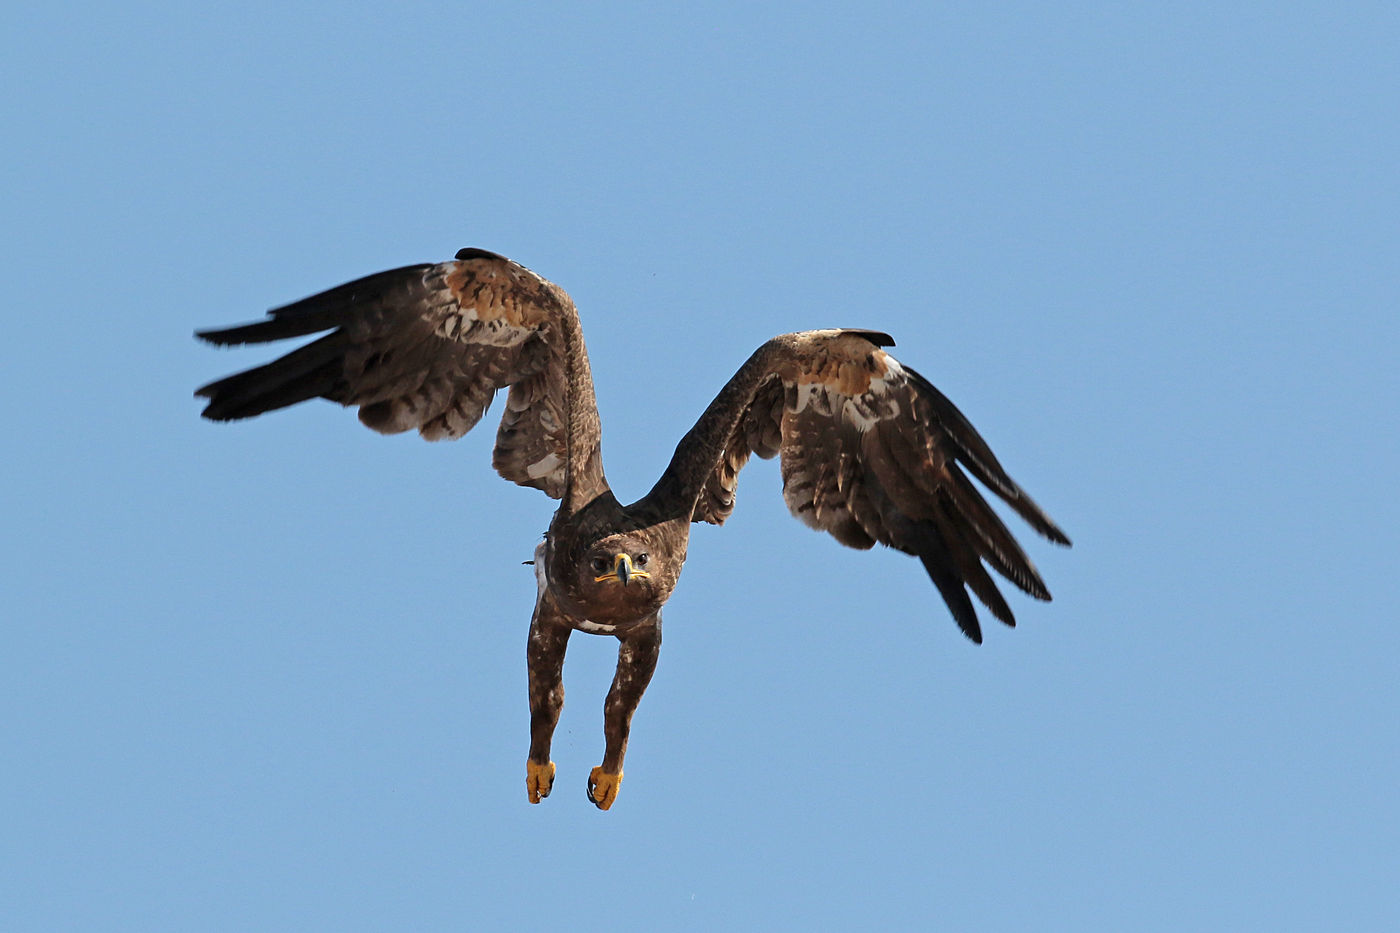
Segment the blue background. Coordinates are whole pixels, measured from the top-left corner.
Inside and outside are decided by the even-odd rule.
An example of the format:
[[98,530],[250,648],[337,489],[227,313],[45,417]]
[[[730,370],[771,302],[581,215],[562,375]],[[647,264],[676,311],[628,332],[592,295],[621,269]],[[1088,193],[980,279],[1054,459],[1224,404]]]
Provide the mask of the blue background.
[[[3,16],[4,422],[0,659],[0,926],[7,930],[875,929],[1382,930],[1400,925],[1397,775],[1397,245],[1400,241],[1400,17],[1393,3],[1157,4],[658,4],[48,5]],[[779,331],[841,325],[877,328],[968,413],[1007,466],[1077,542],[1064,552],[1014,524],[1057,598],[1049,606],[1011,596],[1021,624],[973,648],[958,633],[918,565],[897,553],[846,551],[787,516],[774,463],[749,466],[729,525],[697,528],[614,810],[595,811],[582,788],[602,749],[601,708],[615,654],[611,639],[574,638],[552,798],[527,805],[524,640],[534,593],[528,559],[553,503],[490,472],[491,427],[452,445],[376,436],[325,402],[231,426],[201,422],[192,389],[268,354],[203,348],[189,337],[370,271],[448,256],[469,244],[508,254],[569,289],[582,312],[598,386],[608,475],[624,499],[644,493],[704,405],[753,347]]]

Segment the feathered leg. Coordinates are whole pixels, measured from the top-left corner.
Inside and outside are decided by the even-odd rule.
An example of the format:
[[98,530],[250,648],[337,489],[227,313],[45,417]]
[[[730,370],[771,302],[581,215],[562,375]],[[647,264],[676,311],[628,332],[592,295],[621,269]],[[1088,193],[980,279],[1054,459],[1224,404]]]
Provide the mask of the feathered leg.
[[529,756],[527,760],[527,794],[531,803],[537,803],[551,792],[556,766],[550,759],[551,740],[564,702],[562,669],[571,628],[553,618],[538,604],[530,628],[527,652],[530,709],[531,713],[531,739]]
[[589,799],[600,809],[608,810],[616,798],[623,775],[623,763],[626,752],[632,717],[656,667],[661,641],[660,613],[625,636],[619,636],[620,644],[616,674],[605,703],[604,720],[606,748],[602,765],[591,770],[587,787]]

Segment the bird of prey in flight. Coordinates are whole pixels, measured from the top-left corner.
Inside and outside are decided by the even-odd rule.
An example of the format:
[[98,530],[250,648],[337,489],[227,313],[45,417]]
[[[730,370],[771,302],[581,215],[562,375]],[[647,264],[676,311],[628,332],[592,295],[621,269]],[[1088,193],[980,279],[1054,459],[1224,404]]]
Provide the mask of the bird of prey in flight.
[[1015,618],[988,571],[989,567],[1037,600],[1051,597],[1031,561],[966,474],[973,476],[1047,539],[1066,546],[1070,540],[1009,476],[963,414],[928,381],[885,351],[894,341],[880,332],[848,329],[817,330],[774,336],[748,358],[681,439],[666,470],[645,497],[624,506],[605,479],[593,381],[577,311],[564,290],[515,262],[483,249],[463,249],[449,262],[409,266],[371,275],[271,311],[263,321],[196,334],[217,345],[261,343],[326,333],[268,364],[210,383],[195,393],[209,400],[202,416],[219,422],[247,418],[317,397],[356,407],[362,423],[386,435],[415,429],[427,440],[460,438],[479,421],[498,389],[508,389],[492,457],[496,472],[511,482],[540,489],[560,503],[533,561],[538,590],[527,646],[531,738],[526,767],[527,798],[535,804],[551,792],[555,774],[549,748],[563,703],[562,668],[568,640],[575,630],[619,640],[617,671],[604,705],[605,753],[586,781],[589,799],[606,811],[618,796],[632,717],[655,669],[661,642],[661,611],[681,575],[692,521],[722,524],[733,510],[737,476],[751,455],[780,458],[784,500],[794,516],[851,548],[868,549],[878,542],[918,558],[965,636],[980,643],[981,631],[969,590],[996,619],[1013,626]]

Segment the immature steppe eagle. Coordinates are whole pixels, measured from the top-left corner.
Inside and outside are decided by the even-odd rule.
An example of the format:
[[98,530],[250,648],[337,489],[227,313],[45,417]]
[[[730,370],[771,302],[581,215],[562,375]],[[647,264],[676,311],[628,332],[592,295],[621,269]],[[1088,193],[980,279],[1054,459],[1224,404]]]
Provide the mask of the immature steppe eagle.
[[877,542],[918,557],[965,635],[982,640],[969,588],[998,620],[1014,626],[1013,616],[982,562],[1037,599],[1051,598],[1035,567],[960,468],[965,468],[1045,537],[1067,546],[1070,540],[1006,473],[968,420],[932,384],[882,350],[894,342],[881,332],[823,329],[779,336],[765,343],[738,370],[679,444],[665,472],[645,497],[624,507],[609,488],[601,460],[600,427],[589,363],[575,306],[564,290],[518,264],[482,249],[463,249],[452,262],[405,267],[372,275],[272,311],[267,321],[196,334],[214,345],[260,343],[332,331],[271,363],[209,384],[195,393],[209,400],[203,417],[219,421],[245,418],[317,397],[359,407],[359,420],[382,434],[417,429],[426,440],[461,437],[479,421],[497,390],[510,387],[492,458],[499,475],[562,501],[534,558],[538,592],[527,646],[532,738],[527,763],[527,794],[533,804],[549,794],[556,773],[549,750],[564,698],[561,676],[567,641],[574,629],[620,640],[617,670],[604,707],[606,752],[587,780],[588,797],[602,810],[612,806],[620,786],[631,719],[655,668],[661,641],[661,608],[672,592],[685,559],[691,521],[722,524],[733,509],[737,476],[751,454],[780,457],[784,499],[794,516],[852,548],[869,549]]

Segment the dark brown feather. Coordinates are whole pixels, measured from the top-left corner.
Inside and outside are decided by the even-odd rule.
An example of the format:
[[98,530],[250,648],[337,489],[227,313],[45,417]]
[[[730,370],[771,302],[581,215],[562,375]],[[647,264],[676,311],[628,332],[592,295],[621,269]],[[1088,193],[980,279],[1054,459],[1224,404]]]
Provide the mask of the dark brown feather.
[[977,478],[1000,496],[1043,536],[1061,545],[1069,546],[1071,541],[1006,473],[984,440],[959,409],[925,378],[911,368],[903,367],[931,416],[944,430],[948,439],[957,446],[959,458]]
[[965,580],[957,571],[954,558],[947,543],[941,538],[933,525],[925,523],[921,528],[920,538],[916,553],[931,580],[939,591],[960,630],[975,644],[983,643],[983,636],[974,606],[964,587]]

